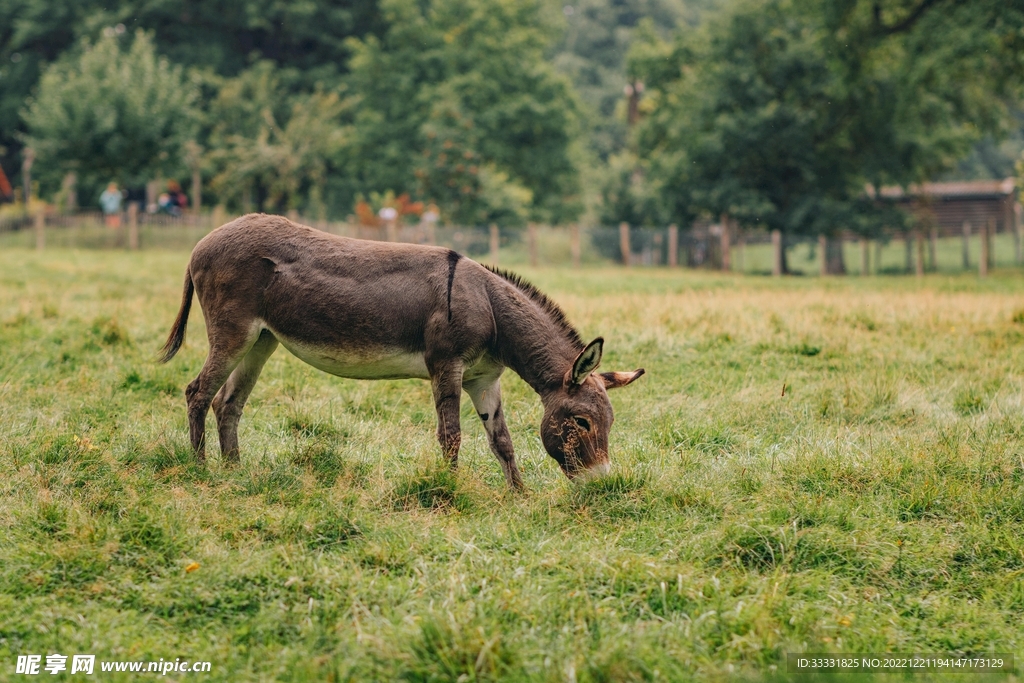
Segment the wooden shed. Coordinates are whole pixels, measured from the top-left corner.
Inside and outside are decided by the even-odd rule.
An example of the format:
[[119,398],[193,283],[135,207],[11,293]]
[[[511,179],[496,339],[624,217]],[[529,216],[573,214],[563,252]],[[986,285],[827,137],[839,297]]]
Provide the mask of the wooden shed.
[[1002,180],[989,180],[936,182],[910,186],[905,190],[900,186],[882,188],[881,195],[908,207],[918,218],[923,227],[936,227],[944,235],[958,234],[965,229],[994,228],[994,232],[1012,232],[1018,235],[1020,228],[1020,209],[1017,201],[1016,182],[1013,177]]

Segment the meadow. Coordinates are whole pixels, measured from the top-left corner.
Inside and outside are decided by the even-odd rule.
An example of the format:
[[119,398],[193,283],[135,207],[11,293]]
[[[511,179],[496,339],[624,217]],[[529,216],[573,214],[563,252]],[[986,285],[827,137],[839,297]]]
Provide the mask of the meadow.
[[[212,444],[208,466],[197,466],[188,449],[183,390],[206,358],[202,316],[194,309],[185,347],[168,366],[154,362],[176,312],[187,251],[32,251],[9,247],[0,256],[0,680],[29,680],[14,673],[16,655],[93,653],[101,660],[210,660],[211,673],[169,675],[178,680],[628,681],[784,677],[787,652],[1011,653],[1024,660],[1024,278],[1007,268],[980,282],[973,273],[915,277],[772,278],[647,269],[519,269],[560,304],[585,338],[606,337],[604,369],[647,368],[638,383],[613,393],[612,474],[583,484],[568,483],[540,445],[540,400],[511,372],[503,378],[506,412],[528,493],[510,494],[467,398],[463,402],[463,451],[456,475],[440,467],[430,386],[422,381],[358,382],[325,376],[279,349],[267,366],[241,421],[241,465],[227,468]],[[122,673],[103,680],[139,680]]]

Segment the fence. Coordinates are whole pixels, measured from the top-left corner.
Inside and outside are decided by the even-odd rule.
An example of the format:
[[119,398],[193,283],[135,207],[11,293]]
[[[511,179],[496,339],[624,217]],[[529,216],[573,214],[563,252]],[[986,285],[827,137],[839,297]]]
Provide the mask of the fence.
[[[505,266],[623,265],[629,267],[677,267],[700,268],[756,274],[824,274],[825,253],[831,248],[833,266],[837,259],[847,274],[887,274],[961,271],[975,268],[982,276],[992,267],[1012,267],[1022,265],[1020,224],[974,226],[966,222],[959,231],[932,229],[927,233],[893,233],[871,241],[847,234],[837,236],[830,248],[823,238],[787,235],[701,223],[684,230],[672,225],[664,229],[636,228],[623,224],[617,227],[545,226],[532,225],[522,229],[500,229],[496,227],[445,227],[428,224],[369,227],[340,222],[293,219],[333,234],[368,239],[442,245],[481,260]],[[143,249],[189,250],[208,232],[231,218],[220,212],[179,216],[139,213],[133,209],[121,216],[118,225],[108,225],[102,214],[84,212],[71,215],[51,214],[17,217],[0,222],[0,248]]]

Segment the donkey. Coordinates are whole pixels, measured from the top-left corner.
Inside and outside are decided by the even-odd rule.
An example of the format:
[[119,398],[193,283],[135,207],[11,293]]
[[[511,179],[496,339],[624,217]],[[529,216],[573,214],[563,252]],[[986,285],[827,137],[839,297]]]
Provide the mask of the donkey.
[[645,371],[596,373],[604,345],[601,337],[585,345],[559,307],[538,290],[513,274],[485,267],[447,248],[359,240],[335,236],[274,216],[250,213],[213,230],[194,248],[185,275],[182,303],[159,360],[169,362],[183,344],[193,293],[197,293],[206,323],[210,350],[203,368],[185,390],[191,443],[199,462],[205,461],[205,419],[211,404],[217,420],[221,451],[226,463],[239,461],[237,429],[242,411],[266,361],[280,344],[304,362],[333,375],[355,379],[429,378],[438,418],[437,437],[450,467],[456,467],[460,443],[460,396],[466,390],[487,432],[490,447],[512,489],[523,487],[502,409],[499,377],[507,366],[518,374],[539,394],[545,410],[540,432],[545,449],[569,478],[609,471],[608,438],[614,415],[606,390],[629,385]]

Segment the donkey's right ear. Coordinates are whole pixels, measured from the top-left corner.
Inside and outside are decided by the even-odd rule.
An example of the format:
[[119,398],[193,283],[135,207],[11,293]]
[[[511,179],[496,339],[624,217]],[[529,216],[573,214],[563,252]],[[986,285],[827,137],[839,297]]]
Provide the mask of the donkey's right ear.
[[600,373],[600,376],[604,383],[606,390],[609,390],[626,386],[645,374],[645,370],[641,368],[632,372],[608,372]]
[[586,346],[580,353],[575,360],[571,370],[569,379],[572,384],[577,386],[581,385],[592,372],[599,366],[603,352],[603,337],[598,337]]

